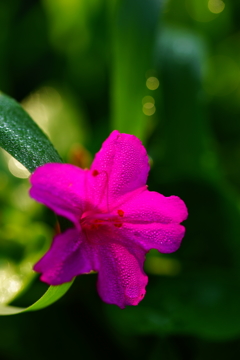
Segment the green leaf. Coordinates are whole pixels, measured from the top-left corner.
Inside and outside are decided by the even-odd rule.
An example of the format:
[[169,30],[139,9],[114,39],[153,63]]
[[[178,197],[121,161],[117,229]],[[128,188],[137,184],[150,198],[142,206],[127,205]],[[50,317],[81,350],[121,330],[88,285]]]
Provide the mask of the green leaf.
[[9,153],[28,169],[31,173],[39,166],[49,162],[62,162],[60,157],[47,137],[37,125],[16,101],[5,95],[0,94],[0,146]]
[[11,306],[4,306],[0,305],[0,315],[12,315],[21,313],[26,312],[38,310],[46,307],[57,301],[59,299],[66,293],[71,286],[74,280],[70,282],[63,284],[59,286],[50,286],[48,289],[40,299],[30,306],[26,308],[23,308]]
[[[14,157],[21,163],[31,172],[32,172],[39,166],[49,162],[62,162],[60,157],[47,137],[31,118],[16,101],[5,95],[0,94],[0,146]],[[33,311],[41,309],[55,302],[67,292],[73,281],[59,286],[50,286],[44,295],[36,302],[32,305],[26,308],[22,308],[0,305],[0,315],[7,315],[16,314],[29,311]],[[62,229],[66,228],[66,224],[60,219]]]
[[144,96],[149,95],[149,92],[146,86],[146,74],[148,70],[152,68],[152,61],[153,49],[160,13],[161,1],[153,0],[146,1],[144,0],[125,0],[120,3],[113,33],[112,41],[113,45],[112,102],[112,128],[117,129],[122,132],[132,133],[142,139],[146,138],[146,129],[149,118],[142,112],[142,100]]

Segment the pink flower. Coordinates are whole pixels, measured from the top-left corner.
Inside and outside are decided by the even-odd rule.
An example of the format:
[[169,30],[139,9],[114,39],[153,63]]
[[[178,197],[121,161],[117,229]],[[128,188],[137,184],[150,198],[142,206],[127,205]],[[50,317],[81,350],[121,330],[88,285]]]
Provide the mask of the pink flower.
[[137,305],[145,295],[145,289],[148,279],[143,270],[143,265],[146,253],[153,248],[163,253],[175,252],[179,248],[185,229],[179,223],[187,218],[187,210],[183,201],[176,196],[166,197],[156,192],[148,191],[146,184],[149,170],[148,157],[145,149],[139,140],[134,136],[113,131],[103,144],[101,149],[96,155],[90,170],[84,170],[69,164],[50,163],[37,168],[31,177],[32,188],[29,193],[33,198],[49,207],[59,215],[63,216],[72,221],[74,227],[55,237],[50,249],[34,267],[35,271],[42,273],[41,280],[52,285],[56,285],[71,281],[73,277],[93,270],[98,272],[98,292],[103,301],[123,308],[127,305]]

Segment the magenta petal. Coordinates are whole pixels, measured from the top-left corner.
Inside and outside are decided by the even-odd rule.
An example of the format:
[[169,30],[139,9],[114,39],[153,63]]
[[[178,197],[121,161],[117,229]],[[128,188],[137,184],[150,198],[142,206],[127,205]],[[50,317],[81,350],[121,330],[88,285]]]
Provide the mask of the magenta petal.
[[162,253],[170,253],[176,251],[180,247],[182,239],[185,233],[185,229],[184,226],[176,224],[159,224],[155,223],[149,224],[135,224],[125,223],[122,227],[119,232],[126,243],[130,243],[134,246],[133,244],[140,246],[146,251],[148,251],[151,249],[156,249]]
[[48,163],[36,169],[30,179],[32,186],[30,193],[31,197],[49,207],[59,215],[63,216],[74,222],[78,221],[85,205],[85,193],[84,195],[86,171],[72,165],[68,164]]
[[143,298],[146,292],[145,288],[147,284],[148,279],[143,270],[143,263],[145,259],[145,255],[143,250],[140,247],[128,248],[118,243],[109,242],[103,246],[99,246],[98,250],[99,254],[99,266],[98,283],[97,285],[99,294],[106,303],[118,305],[121,309],[128,305],[137,305]]
[[159,223],[163,224],[174,223],[179,223],[187,219],[188,213],[185,203],[178,197],[176,196],[165,197],[165,196],[159,193],[146,190],[135,194],[133,192],[131,197],[121,205],[121,208],[124,212],[124,222],[144,224],[145,223]]
[[179,247],[185,232],[184,226],[178,224],[186,219],[188,214],[186,206],[182,200],[179,197],[175,196],[166,197],[156,192],[151,192],[147,190],[144,190],[137,193],[132,193],[132,197],[130,197],[119,206],[119,210],[115,210],[116,212],[120,210],[123,214],[122,219],[122,227],[118,230],[124,240],[124,243],[128,244],[130,242],[139,246],[140,246],[148,252],[152,247],[163,253],[168,253],[176,251]]
[[84,238],[84,234],[81,234],[77,229],[69,229],[64,233],[56,236],[49,251],[44,255],[34,267],[35,271],[42,273],[41,280],[51,285],[58,285],[72,280],[77,275],[90,272],[95,267],[91,260],[92,256],[90,248]]
[[145,186],[149,170],[148,157],[145,149],[139,139],[132,135],[122,134],[114,130],[103,144],[101,150],[96,155],[91,167],[91,172],[100,173],[94,177],[96,177],[96,187],[93,183],[93,190],[97,191],[101,190],[110,204],[119,197],[138,188]]

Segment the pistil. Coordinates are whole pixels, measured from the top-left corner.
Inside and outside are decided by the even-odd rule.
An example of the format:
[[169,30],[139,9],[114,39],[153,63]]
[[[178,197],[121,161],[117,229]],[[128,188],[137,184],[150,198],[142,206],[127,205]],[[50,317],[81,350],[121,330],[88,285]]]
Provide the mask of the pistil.
[[118,228],[122,226],[123,222],[124,212],[121,210],[117,210],[117,214],[104,213],[93,211],[88,211],[84,213],[83,214],[80,220],[80,223],[83,229],[93,230],[97,230],[100,227],[104,225],[108,225],[112,226],[112,225]]

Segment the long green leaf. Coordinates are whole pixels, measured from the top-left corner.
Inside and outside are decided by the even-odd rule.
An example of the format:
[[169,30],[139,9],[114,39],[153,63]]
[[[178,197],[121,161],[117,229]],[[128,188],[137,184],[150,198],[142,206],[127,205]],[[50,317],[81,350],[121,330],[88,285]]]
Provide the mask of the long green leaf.
[[47,137],[37,125],[16,101],[6,95],[0,94],[0,146],[13,156],[31,172],[35,170],[39,166],[49,162],[62,162],[60,157]]
[[[62,162],[60,157],[47,137],[31,118],[16,101],[5,95],[1,94],[0,97],[0,146],[14,157],[21,163],[31,172],[32,172],[39,166],[49,162]],[[26,308],[21,308],[10,306],[6,306],[0,305],[0,315],[8,315],[37,310],[41,309],[53,303],[63,296],[71,286],[72,282],[57,286],[50,286],[44,295],[36,302],[32,305]],[[62,229],[66,227],[64,222],[60,219]]]
[[16,307],[12,306],[6,306],[0,305],[0,315],[12,315],[21,313],[26,312],[38,310],[46,307],[57,301],[59,299],[66,293],[71,286],[74,280],[73,281],[59,286],[50,286],[48,289],[40,299],[30,306],[25,308]]

